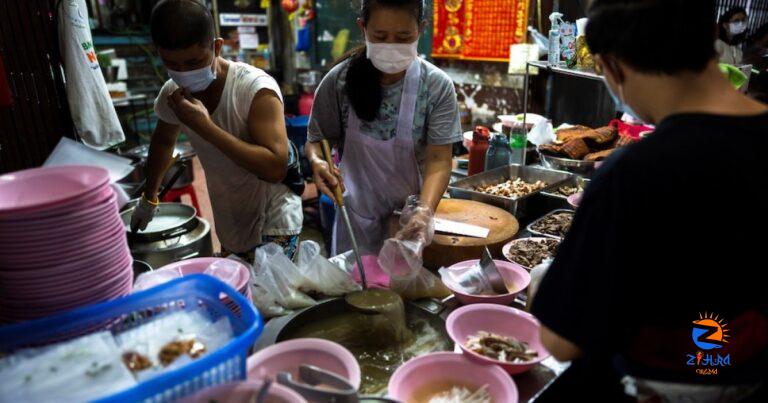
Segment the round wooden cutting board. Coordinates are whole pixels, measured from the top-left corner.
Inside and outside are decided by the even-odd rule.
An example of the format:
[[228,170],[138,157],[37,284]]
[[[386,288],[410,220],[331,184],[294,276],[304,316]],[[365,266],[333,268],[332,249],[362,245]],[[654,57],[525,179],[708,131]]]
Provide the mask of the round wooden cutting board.
[[433,242],[424,252],[424,266],[431,270],[436,270],[442,267],[446,267],[462,261],[480,259],[483,249],[487,246],[490,250],[494,258],[503,259],[501,251],[503,245],[512,240],[519,230],[519,224],[517,220],[511,213],[499,208],[475,201],[454,199],[443,199],[438,206],[436,217],[449,220],[478,226],[490,229],[490,233],[487,239],[476,238],[450,234],[436,233]]

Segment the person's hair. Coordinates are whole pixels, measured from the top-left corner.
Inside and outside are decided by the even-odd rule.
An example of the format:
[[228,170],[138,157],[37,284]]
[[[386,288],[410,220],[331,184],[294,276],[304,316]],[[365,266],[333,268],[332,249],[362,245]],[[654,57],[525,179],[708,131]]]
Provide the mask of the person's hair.
[[[377,116],[383,100],[383,90],[380,82],[382,73],[378,70],[366,56],[366,47],[362,46],[352,50],[339,60],[349,59],[344,90],[351,105],[358,117],[366,121],[373,121]],[[361,0],[360,18],[365,26],[369,22],[372,11],[383,8],[407,9],[412,11],[418,25],[424,20],[424,5],[423,0]]]
[[637,70],[648,73],[665,74],[674,74],[686,71],[702,72],[717,54],[714,46],[716,9],[714,0],[595,0],[589,10],[589,21],[586,31],[587,43],[593,53],[613,56]]
[[747,32],[733,36],[730,40],[728,37],[728,33],[726,28],[724,25],[728,24],[731,19],[735,16],[739,14],[747,15],[746,10],[742,7],[737,6],[730,9],[721,15],[718,21],[718,35],[719,39],[731,45],[734,45],[743,43],[747,37]]
[[150,20],[150,30],[152,39],[156,47],[169,50],[176,50],[185,49],[195,45],[206,47],[211,47],[215,34],[215,30],[212,16],[208,9],[201,3],[195,0],[161,0],[152,10]]

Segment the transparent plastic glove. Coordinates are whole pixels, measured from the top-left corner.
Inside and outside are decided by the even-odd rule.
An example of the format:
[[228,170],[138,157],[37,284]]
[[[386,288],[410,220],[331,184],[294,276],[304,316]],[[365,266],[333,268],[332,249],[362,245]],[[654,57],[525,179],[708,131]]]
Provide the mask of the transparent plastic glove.
[[551,122],[549,121],[541,121],[533,127],[528,135],[528,140],[533,144],[537,146],[553,143],[557,138]]
[[130,226],[132,232],[142,231],[146,229],[149,223],[154,217],[157,211],[159,203],[157,199],[153,201],[148,200],[143,194],[138,204],[132,214]]
[[418,275],[423,263],[423,251],[432,242],[434,235],[434,213],[431,208],[420,202],[418,196],[410,196],[407,200],[400,219],[401,228],[394,237],[386,240],[379,254],[379,263],[382,269],[393,279],[412,279]]

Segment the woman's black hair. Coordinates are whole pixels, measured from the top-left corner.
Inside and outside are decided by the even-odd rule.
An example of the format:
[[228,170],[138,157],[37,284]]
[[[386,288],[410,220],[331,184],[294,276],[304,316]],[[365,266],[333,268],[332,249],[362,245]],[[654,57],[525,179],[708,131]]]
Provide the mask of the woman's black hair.
[[[365,46],[361,46],[347,53],[341,60],[349,59],[344,90],[350,103],[358,117],[366,121],[372,121],[377,117],[383,98],[383,91],[380,83],[382,72],[375,68],[371,61],[367,58]],[[418,24],[424,20],[424,5],[423,0],[361,0],[360,18],[366,26],[368,22],[372,12],[379,8],[411,9]]]
[[747,11],[742,7],[737,6],[730,9],[721,15],[718,21],[718,35],[719,39],[731,45],[735,45],[743,43],[746,39],[748,35],[746,31],[744,33],[737,35],[730,39],[728,37],[728,33],[725,26],[735,16],[739,14],[747,15]]

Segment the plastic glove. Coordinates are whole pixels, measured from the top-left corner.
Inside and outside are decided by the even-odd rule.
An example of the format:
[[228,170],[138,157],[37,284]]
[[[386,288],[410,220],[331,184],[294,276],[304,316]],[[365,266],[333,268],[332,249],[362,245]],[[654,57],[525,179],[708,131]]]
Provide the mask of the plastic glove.
[[131,217],[131,221],[130,225],[132,233],[145,230],[150,221],[153,219],[158,209],[159,201],[149,201],[143,194]]
[[422,255],[425,248],[432,242],[434,235],[434,213],[431,208],[420,202],[418,196],[410,196],[407,200],[400,219],[401,228],[394,237],[386,240],[379,256],[379,263],[382,269],[394,279],[402,279],[415,278],[422,268],[423,262]]

